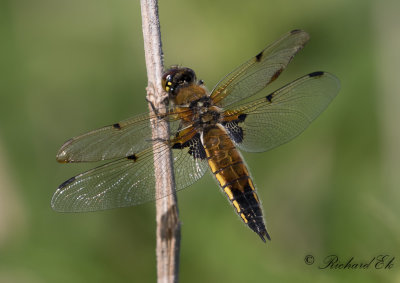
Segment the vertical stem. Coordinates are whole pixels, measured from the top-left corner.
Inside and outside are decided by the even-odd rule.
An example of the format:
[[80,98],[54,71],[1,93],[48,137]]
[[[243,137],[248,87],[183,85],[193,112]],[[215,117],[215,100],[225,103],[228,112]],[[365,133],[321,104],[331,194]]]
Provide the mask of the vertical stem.
[[[180,239],[180,222],[178,216],[177,200],[175,193],[175,185],[171,151],[170,153],[158,157],[155,150],[154,162],[156,185],[156,195],[165,190],[169,196],[161,199],[156,202],[157,239],[157,274],[158,282],[178,282]],[[156,109],[161,113],[165,113],[166,109],[165,100],[165,93],[162,88],[161,84],[163,68],[163,62],[157,0],[141,0],[142,25],[143,31],[145,55],[148,81],[147,94],[147,99],[152,102]],[[152,120],[153,140],[165,140],[169,139],[169,126],[167,121],[156,118]],[[149,111],[153,111],[151,106]]]

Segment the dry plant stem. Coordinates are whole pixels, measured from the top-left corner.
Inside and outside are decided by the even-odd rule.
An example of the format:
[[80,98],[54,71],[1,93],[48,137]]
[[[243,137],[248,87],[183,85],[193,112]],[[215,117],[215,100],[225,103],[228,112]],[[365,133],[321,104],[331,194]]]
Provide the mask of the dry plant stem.
[[[157,276],[158,282],[178,282],[180,239],[180,224],[178,216],[177,200],[174,192],[175,188],[173,169],[172,156],[170,151],[170,155],[154,156],[154,161],[156,184],[156,193],[158,194],[162,191],[166,191],[170,196],[161,199],[156,202],[157,240]],[[143,31],[145,55],[148,81],[147,94],[147,99],[152,102],[156,109],[161,113],[165,112],[166,108],[163,102],[165,97],[165,93],[161,86],[163,67],[162,52],[157,0],[141,0],[142,25]],[[168,122],[162,119],[156,118],[152,120],[153,140],[167,140],[169,137],[169,127]],[[154,111],[150,105],[149,105],[150,112]]]

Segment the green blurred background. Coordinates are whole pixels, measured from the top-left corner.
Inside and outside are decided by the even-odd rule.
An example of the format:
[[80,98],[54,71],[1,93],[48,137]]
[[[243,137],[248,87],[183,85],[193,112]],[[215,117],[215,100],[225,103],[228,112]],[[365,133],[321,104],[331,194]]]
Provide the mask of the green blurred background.
[[[182,229],[180,280],[187,282],[400,282],[399,170],[400,164],[400,110],[400,82],[398,78],[400,41],[400,3],[396,0],[374,1],[363,0],[231,1],[181,1],[161,1],[159,8],[166,65],[179,64],[193,68],[210,89],[227,73],[286,32],[299,27],[309,32],[312,38],[269,91],[310,72],[320,70],[331,72],[341,79],[341,91],[331,105],[299,138],[268,153],[244,155],[258,187],[272,241],[265,244],[241,222],[209,174],[186,191],[178,194]],[[152,282],[156,281],[155,258],[155,203],[130,208],[83,214],[59,214],[50,209],[50,199],[58,184],[93,165],[64,165],[55,163],[55,154],[64,141],[83,132],[124,119],[148,109],[145,99],[146,78],[139,1],[109,0],[66,1],[54,0],[1,0],[0,6],[0,282]],[[354,262],[366,262],[381,254],[395,255],[394,267],[389,270],[378,270],[371,266],[368,270],[318,270],[325,256],[336,253],[343,262],[354,256]],[[304,258],[308,253],[315,257],[314,265],[305,265]]]

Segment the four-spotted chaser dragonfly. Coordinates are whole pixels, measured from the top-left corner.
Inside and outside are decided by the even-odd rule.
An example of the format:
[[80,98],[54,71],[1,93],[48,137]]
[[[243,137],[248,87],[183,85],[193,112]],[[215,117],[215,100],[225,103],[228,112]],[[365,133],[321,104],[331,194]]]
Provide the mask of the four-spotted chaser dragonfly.
[[248,169],[238,149],[249,152],[264,152],[289,141],[301,133],[328,105],[339,91],[339,81],[334,75],[324,72],[314,72],[302,77],[271,93],[249,102],[244,100],[258,93],[277,78],[295,55],[309,39],[309,35],[300,29],[289,32],[229,74],[218,83],[211,92],[207,91],[201,80],[197,80],[194,71],[188,68],[174,67],[166,71],[163,76],[163,88],[168,93],[169,105],[167,113],[161,117],[168,120],[170,127],[170,140],[152,140],[150,120],[162,118],[157,114],[144,114],[92,131],[69,140],[62,146],[57,155],[57,161],[64,163],[109,160],[113,161],[73,177],[61,184],[53,196],[51,203],[53,210],[67,212],[91,211],[136,205],[167,196],[155,190],[154,162],[153,155],[160,156],[169,148],[172,152],[177,191],[186,188],[202,177],[209,168],[241,219],[265,242],[265,237],[270,239],[264,223],[260,201],[257,195],[256,188]]

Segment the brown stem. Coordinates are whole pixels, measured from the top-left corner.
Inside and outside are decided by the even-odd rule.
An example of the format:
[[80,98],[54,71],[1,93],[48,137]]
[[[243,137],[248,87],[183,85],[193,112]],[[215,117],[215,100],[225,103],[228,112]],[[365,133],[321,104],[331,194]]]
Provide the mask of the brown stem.
[[[156,202],[157,240],[157,274],[158,282],[178,282],[180,242],[180,222],[178,216],[177,200],[175,193],[175,184],[171,151],[166,151],[170,153],[159,156],[154,156],[154,164],[156,183],[156,195],[165,195],[165,191],[169,196],[161,199]],[[167,107],[164,103],[165,93],[162,88],[161,84],[163,68],[163,61],[157,0],[141,0],[142,25],[143,31],[145,55],[148,81],[147,94],[147,99],[152,103],[159,113],[165,113]],[[152,120],[153,140],[169,140],[169,126],[167,121],[156,118]],[[152,108],[149,104],[149,110],[153,112]],[[158,148],[157,152],[161,152]]]

